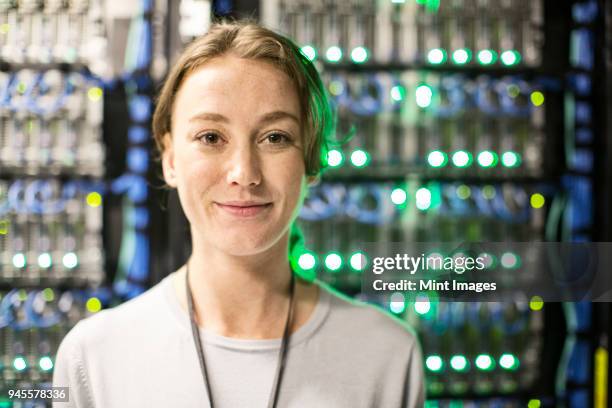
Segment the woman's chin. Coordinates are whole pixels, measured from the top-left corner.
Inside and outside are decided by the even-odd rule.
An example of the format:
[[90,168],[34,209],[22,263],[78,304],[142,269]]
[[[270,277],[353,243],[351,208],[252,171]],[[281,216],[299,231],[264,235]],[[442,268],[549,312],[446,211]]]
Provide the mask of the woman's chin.
[[264,253],[274,246],[274,240],[262,237],[254,237],[246,235],[231,236],[231,237],[226,234],[221,241],[214,243],[218,248],[229,255],[238,256],[250,256]]

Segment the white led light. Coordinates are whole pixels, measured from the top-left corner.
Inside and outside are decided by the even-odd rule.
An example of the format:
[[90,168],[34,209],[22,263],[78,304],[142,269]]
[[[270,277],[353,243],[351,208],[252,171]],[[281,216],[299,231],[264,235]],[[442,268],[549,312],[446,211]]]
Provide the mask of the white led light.
[[356,63],[362,63],[366,61],[368,57],[368,55],[367,50],[363,47],[357,47],[352,50],[351,55],[351,59]]
[[359,252],[358,253],[354,253],[350,258],[349,262],[352,269],[359,271],[363,270],[365,268],[367,261],[367,259],[363,253]]
[[69,252],[64,255],[62,260],[63,264],[66,268],[72,269],[76,267],[78,263],[78,259],[76,254],[72,252]]
[[299,256],[298,261],[298,265],[304,270],[309,270],[314,268],[316,264],[316,260],[314,256],[312,254],[308,253],[304,253]]
[[424,188],[419,188],[416,192],[415,199],[416,197],[416,204],[417,208],[421,210],[425,210],[429,208],[431,205],[431,193],[429,189],[422,187]]
[[427,357],[426,362],[425,361],[427,368],[431,371],[438,371],[442,369],[443,363],[441,357],[437,356],[431,356]]
[[51,257],[49,253],[41,253],[38,257],[38,265],[42,268],[49,268],[51,265],[52,261]]
[[39,360],[39,364],[40,368],[44,371],[48,371],[52,369],[53,367],[53,363],[50,357],[46,356],[44,356]]
[[460,150],[460,151],[455,152],[452,157],[452,161],[455,166],[458,167],[464,167],[468,165],[470,160],[470,157],[468,153],[464,151]]
[[27,368],[27,364],[26,360],[22,357],[18,357],[14,359],[13,364],[14,367],[17,371],[21,371]]
[[309,45],[306,45],[301,48],[302,53],[311,61],[314,61],[316,58],[316,52],[315,48]]
[[337,254],[333,253],[326,255],[325,262],[325,266],[330,270],[334,271],[340,269],[342,265],[342,258]]
[[415,302],[414,306],[415,312],[421,315],[427,314],[430,310],[431,309],[431,305],[429,301],[427,300],[420,300]]
[[426,85],[421,85],[417,87],[415,93],[415,97],[417,105],[422,108],[426,108],[431,104],[433,93],[432,89]]
[[391,200],[394,204],[399,205],[403,204],[406,202],[407,198],[407,194],[405,190],[401,188],[397,188],[392,191],[391,196]]
[[427,160],[430,166],[435,167],[440,167],[444,165],[446,161],[446,157],[444,153],[440,151],[433,151],[428,154]]
[[517,256],[514,254],[510,252],[505,252],[501,257],[500,261],[503,267],[508,268],[512,268],[516,266],[518,262]]
[[402,293],[396,292],[391,295],[390,303],[389,306],[390,310],[394,313],[400,313],[404,311],[405,309],[405,299]]
[[434,64],[439,64],[443,62],[445,57],[444,53],[441,49],[437,48],[436,48],[429,50],[427,57],[429,63]]
[[327,49],[326,53],[326,57],[328,61],[333,62],[337,62],[341,60],[342,58],[342,51],[339,47],[335,46],[332,46]]
[[351,162],[354,166],[358,167],[362,167],[363,166],[367,163],[368,159],[367,153],[362,150],[357,150],[351,153]]
[[493,165],[495,161],[495,157],[492,152],[488,151],[483,151],[479,153],[478,158],[478,163],[483,167],[489,167]]
[[334,149],[328,151],[327,158],[328,163],[330,167],[337,167],[342,164],[344,158],[342,154],[343,153],[338,150]]
[[500,357],[500,358],[499,362],[501,367],[505,369],[510,369],[514,366],[516,361],[515,357],[509,354],[505,354]]
[[21,268],[25,267],[26,263],[26,258],[24,254],[22,253],[17,253],[15,254],[14,254],[12,259],[13,265],[17,268]]

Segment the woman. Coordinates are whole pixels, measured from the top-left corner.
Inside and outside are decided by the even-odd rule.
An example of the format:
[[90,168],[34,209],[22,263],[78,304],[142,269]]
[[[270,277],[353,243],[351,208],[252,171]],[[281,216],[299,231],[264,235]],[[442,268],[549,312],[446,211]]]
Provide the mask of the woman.
[[325,92],[315,68],[291,41],[257,25],[245,23],[218,23],[186,49],[172,69],[161,92],[154,116],[153,130],[162,161],[164,179],[169,186],[176,189],[191,229],[193,252],[185,265],[137,298],[79,322],[63,340],[57,358],[53,385],[70,387],[70,406],[81,407],[419,407],[424,405],[423,376],[420,349],[414,334],[375,308],[349,301],[318,282],[308,282],[292,274],[288,257],[290,231],[308,188],[320,172],[322,152],[332,119]]

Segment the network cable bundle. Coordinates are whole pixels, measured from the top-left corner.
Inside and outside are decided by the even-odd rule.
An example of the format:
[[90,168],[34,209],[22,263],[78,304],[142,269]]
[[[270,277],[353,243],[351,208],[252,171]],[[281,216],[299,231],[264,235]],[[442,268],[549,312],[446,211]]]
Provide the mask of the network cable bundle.
[[[100,44],[100,9],[86,1],[3,1],[0,8],[0,395],[5,396],[8,389],[49,387],[57,348],[64,335],[81,319],[101,308],[100,300],[87,288],[99,287],[105,276],[102,229],[103,219],[102,206],[106,153],[102,132],[103,108],[103,84],[92,72],[101,65],[89,62],[100,60],[95,52]],[[0,399],[0,406],[10,403]]]
[[[318,66],[338,116],[337,140],[351,134],[349,142],[331,148],[322,182],[311,190],[299,217],[308,247],[298,260],[299,268],[360,299],[378,302],[362,292],[362,275],[371,256],[362,246],[367,243],[382,250],[391,242],[515,242],[576,240],[574,231],[585,231],[592,222],[593,196],[592,108],[587,104],[592,82],[594,33],[584,27],[597,21],[597,1],[577,1],[559,8],[557,2],[510,0],[390,0],[386,1],[262,0],[260,6],[262,23],[294,39],[304,55]],[[479,407],[518,406],[587,406],[589,373],[584,361],[591,360],[591,344],[576,340],[576,333],[591,331],[591,310],[588,304],[545,305],[540,299],[500,303],[480,302],[438,302],[436,292],[427,292],[408,302],[402,297],[379,303],[383,308],[409,322],[418,332],[424,353],[428,402],[430,407],[467,406]],[[514,274],[525,260],[509,248],[488,257],[506,275]],[[575,28],[562,46],[554,28],[561,22]],[[559,67],[555,59],[570,59]],[[594,239],[582,233],[580,240]],[[552,336],[551,331],[565,330]]]

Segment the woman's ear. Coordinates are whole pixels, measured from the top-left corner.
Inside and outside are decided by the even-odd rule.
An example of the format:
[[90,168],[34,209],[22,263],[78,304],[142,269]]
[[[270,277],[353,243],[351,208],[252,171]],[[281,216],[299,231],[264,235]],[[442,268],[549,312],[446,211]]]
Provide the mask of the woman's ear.
[[164,149],[162,155],[162,168],[164,179],[167,185],[175,189],[177,185],[176,180],[176,175],[174,157],[174,152],[170,134],[166,133],[163,137],[163,141]]

